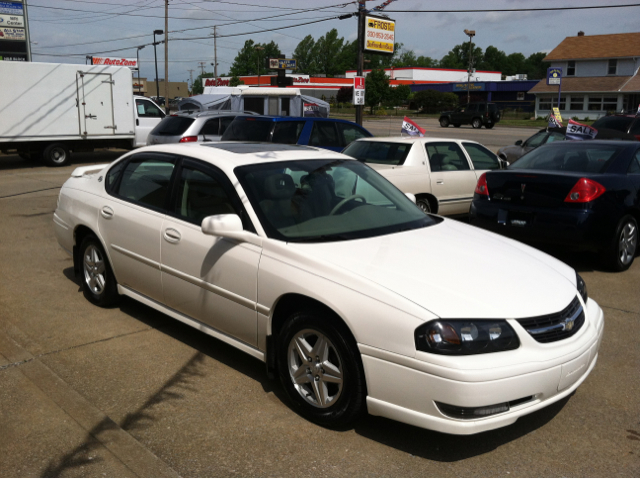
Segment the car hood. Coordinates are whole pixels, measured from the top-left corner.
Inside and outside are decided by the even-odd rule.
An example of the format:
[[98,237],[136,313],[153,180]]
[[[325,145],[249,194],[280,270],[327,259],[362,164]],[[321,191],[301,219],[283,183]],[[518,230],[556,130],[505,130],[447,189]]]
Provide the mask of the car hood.
[[[442,318],[516,318],[536,316],[560,311],[567,306],[577,293],[575,285],[575,271],[567,265],[544,253],[520,243],[453,220],[444,219],[441,223],[421,229],[366,239],[316,244],[289,244],[305,256],[373,282]],[[344,286],[352,288],[363,282],[355,282]]]
[[515,145],[509,145],[504,147],[503,147],[498,150],[498,154],[503,153],[512,153],[517,154],[520,150],[521,152],[521,146]]

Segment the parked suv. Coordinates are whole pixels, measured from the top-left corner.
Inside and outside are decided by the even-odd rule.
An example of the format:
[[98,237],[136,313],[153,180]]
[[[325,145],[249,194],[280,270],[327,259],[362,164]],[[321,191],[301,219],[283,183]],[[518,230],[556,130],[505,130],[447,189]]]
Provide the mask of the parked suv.
[[592,126],[597,129],[606,128],[619,131],[633,135],[634,135],[636,139],[640,141],[640,116],[633,115],[616,114],[618,115],[610,115],[600,118],[594,122]]
[[221,136],[232,121],[239,115],[252,115],[255,113],[249,112],[241,112],[225,110],[210,110],[206,111],[191,111],[179,112],[166,117],[149,133],[147,140],[147,145],[174,143],[215,141],[220,140]]
[[310,117],[238,116],[225,131],[222,137],[222,141],[254,141],[315,146],[339,152],[350,143],[360,138],[373,136],[370,132],[356,124],[345,120]]
[[469,103],[468,105],[459,107],[454,111],[442,112],[439,120],[441,127],[447,127],[451,125],[458,127],[463,124],[470,124],[474,128],[478,129],[484,126],[489,129],[493,127],[500,119],[500,112],[496,104],[483,102]]

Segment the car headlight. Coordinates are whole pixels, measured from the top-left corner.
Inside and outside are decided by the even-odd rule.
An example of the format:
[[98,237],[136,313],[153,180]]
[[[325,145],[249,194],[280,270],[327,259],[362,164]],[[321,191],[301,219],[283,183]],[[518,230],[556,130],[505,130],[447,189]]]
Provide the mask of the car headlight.
[[587,303],[588,297],[587,287],[585,282],[581,276],[576,272],[576,277],[577,287],[578,291],[583,299],[585,304]]
[[432,320],[422,325],[415,330],[415,343],[418,350],[431,353],[447,355],[465,355],[489,353],[517,349],[520,345],[519,340],[515,332],[505,320],[443,320]]

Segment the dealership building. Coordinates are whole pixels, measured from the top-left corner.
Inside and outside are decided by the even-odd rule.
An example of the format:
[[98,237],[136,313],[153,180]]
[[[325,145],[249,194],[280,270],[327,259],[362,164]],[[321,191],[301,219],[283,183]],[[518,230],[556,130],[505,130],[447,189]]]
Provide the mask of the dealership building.
[[[640,33],[629,33],[586,36],[583,32],[578,32],[577,36],[566,38],[543,59],[550,67],[562,69],[560,104],[559,108],[563,117],[573,117],[595,119],[612,112],[636,112],[640,103]],[[530,91],[536,98],[535,108],[536,116],[548,115],[552,107],[558,107],[558,85],[547,85],[546,79],[538,82]]]

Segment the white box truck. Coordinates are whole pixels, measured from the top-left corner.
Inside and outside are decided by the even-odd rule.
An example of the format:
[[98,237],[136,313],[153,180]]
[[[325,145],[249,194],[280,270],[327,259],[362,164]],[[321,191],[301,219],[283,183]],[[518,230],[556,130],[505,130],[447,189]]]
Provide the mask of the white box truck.
[[23,158],[41,159],[50,166],[62,166],[69,163],[71,151],[92,151],[97,148],[132,148],[145,145],[147,135],[165,115],[161,108],[149,99],[133,96],[132,73],[128,67],[22,62],[0,62],[0,149],[3,153],[16,152]]

